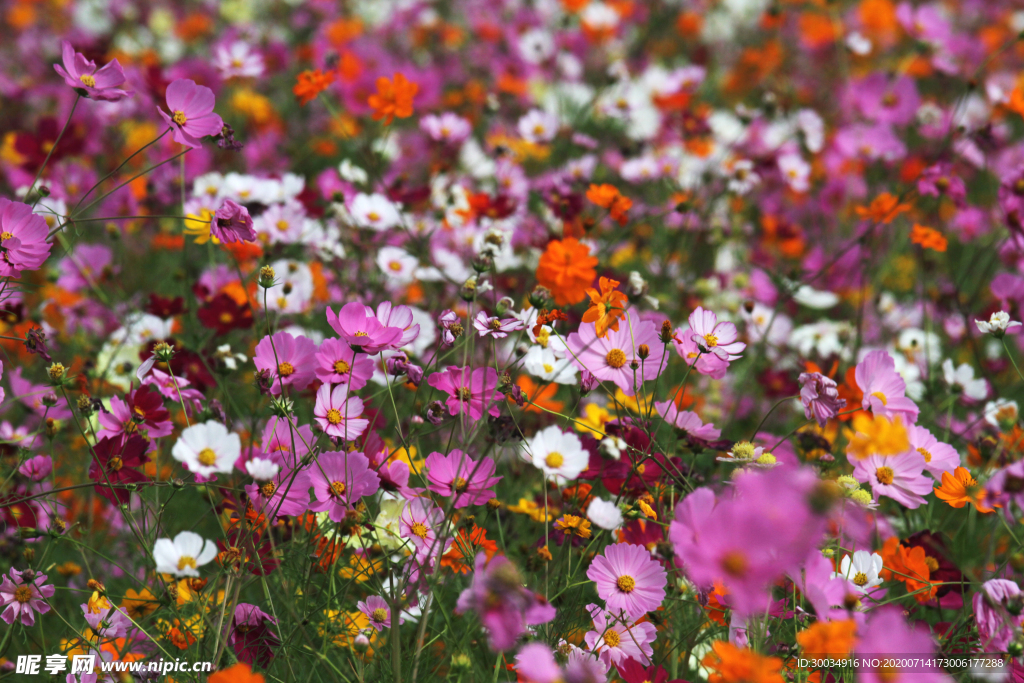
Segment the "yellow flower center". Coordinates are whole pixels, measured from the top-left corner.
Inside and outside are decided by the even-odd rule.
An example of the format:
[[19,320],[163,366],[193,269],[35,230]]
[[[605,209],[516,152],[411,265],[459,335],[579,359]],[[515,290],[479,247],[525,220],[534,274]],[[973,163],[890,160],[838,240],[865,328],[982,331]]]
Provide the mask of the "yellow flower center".
[[866,574],[862,572],[858,572],[851,581],[858,586],[865,586],[868,582],[868,578]]
[[267,482],[260,487],[260,491],[263,496],[268,498],[273,495],[276,490],[277,486],[273,481]]
[[195,569],[197,565],[196,566],[196,561],[192,556],[182,555],[177,564],[177,568],[180,572],[186,568],[190,568]]
[[453,483],[453,490],[458,493],[465,492],[468,488],[468,481],[464,478],[458,476]]
[[398,272],[402,270],[402,266],[401,262],[397,261],[392,261],[389,263],[389,267],[393,272]]
[[347,374],[350,370],[350,365],[346,361],[339,359],[333,365],[334,371],[338,374]]
[[341,412],[334,408],[328,410],[326,417],[327,421],[332,425],[339,425],[342,421],[342,417]]
[[924,458],[926,463],[930,463],[932,459],[932,454],[927,450],[923,448],[917,448],[917,452],[919,452]]
[[549,364],[545,363],[544,362],[543,367],[545,373],[549,373],[553,372],[553,366]]
[[411,528],[411,532],[416,536],[422,539],[426,539],[428,532],[428,528],[423,524],[419,522],[415,522]]
[[216,463],[217,455],[213,449],[206,447],[201,450],[198,455],[198,459],[199,463],[205,466],[212,466]]
[[87,87],[94,87],[96,83],[95,79],[92,75],[86,74],[82,74],[79,78],[82,83]]
[[870,396],[877,398],[882,402],[883,406],[887,406],[887,397],[881,392],[873,392]]
[[330,485],[331,492],[333,496],[339,497],[343,496],[346,490],[346,486],[344,482],[338,481],[333,481]]
[[607,365],[615,369],[621,368],[626,362],[626,354],[620,349],[615,348],[609,351],[606,356],[606,361]]
[[20,603],[28,603],[32,598],[32,593],[31,588],[27,585],[21,585],[15,590],[14,595],[15,600]]
[[277,229],[281,232],[286,232],[289,228],[289,223],[284,220],[280,220],[275,223]]
[[550,452],[545,459],[545,463],[549,468],[554,469],[561,467],[564,462],[564,457],[558,452]]
[[734,577],[740,578],[746,574],[748,567],[748,562],[744,554],[738,551],[731,551],[725,555],[722,562],[722,566],[726,573]]
[[376,212],[368,212],[367,217],[371,222],[375,222],[379,220],[380,219],[380,215]]
[[620,634],[614,630],[610,629],[604,633],[604,638],[605,643],[610,647],[618,647],[621,641]]
[[716,336],[712,334],[704,334],[705,345],[709,348],[715,348],[718,344],[718,340]]
[[4,241],[12,238],[13,236],[12,232],[7,231],[3,231],[0,235],[0,241]]
[[182,127],[188,120],[183,111],[177,109],[173,114],[172,118],[173,122]]
[[460,400],[465,401],[470,401],[472,394],[471,389],[467,387],[462,387],[458,389],[458,396]]
[[116,472],[120,471],[123,467],[123,461],[119,456],[114,456],[109,460],[108,464],[110,470]]
[[876,469],[876,477],[881,485],[890,485],[893,483],[894,473],[890,467],[884,466]]
[[382,608],[378,608],[373,611],[371,616],[372,620],[378,623],[384,623],[386,620],[388,615],[386,610]]
[[627,575],[623,575],[617,578],[616,585],[619,590],[625,593],[629,593],[633,591],[636,583],[633,577]]
[[294,366],[286,361],[279,364],[278,370],[279,374],[283,377],[287,377],[294,374],[295,370]]

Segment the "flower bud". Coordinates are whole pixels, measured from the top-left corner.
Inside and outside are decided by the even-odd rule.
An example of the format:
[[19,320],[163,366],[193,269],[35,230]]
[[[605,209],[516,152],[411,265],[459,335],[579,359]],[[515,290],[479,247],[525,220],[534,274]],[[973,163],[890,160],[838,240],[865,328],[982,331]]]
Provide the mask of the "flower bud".
[[66,371],[64,366],[61,363],[55,362],[48,368],[48,375],[51,381],[55,385],[59,385],[63,379]]
[[77,406],[80,414],[84,417],[89,418],[93,413],[92,399],[88,395],[82,394],[77,398]]
[[276,278],[276,274],[274,268],[268,264],[260,268],[258,284],[265,289],[267,289],[273,286]]
[[646,344],[640,344],[637,350],[638,355],[641,360],[645,360],[649,357],[650,353],[650,347]]

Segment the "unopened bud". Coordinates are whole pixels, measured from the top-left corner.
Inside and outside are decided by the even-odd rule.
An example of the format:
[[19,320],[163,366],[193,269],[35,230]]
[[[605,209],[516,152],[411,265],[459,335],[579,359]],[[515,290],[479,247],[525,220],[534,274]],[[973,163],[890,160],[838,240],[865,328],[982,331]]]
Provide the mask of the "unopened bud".
[[56,385],[59,385],[64,377],[66,371],[64,366],[60,363],[54,362],[48,369],[48,375],[52,383]]
[[59,421],[53,418],[47,418],[46,423],[45,432],[48,438],[54,438],[60,430],[61,424]]
[[77,398],[77,406],[80,414],[84,417],[89,418],[93,413],[92,400],[88,395],[82,394]]
[[269,265],[264,265],[259,272],[259,285],[265,289],[273,287],[276,276],[274,268]]
[[169,344],[163,341],[156,343],[153,349],[153,352],[157,359],[162,362],[169,362],[175,353],[175,349]]
[[367,636],[361,633],[354,638],[353,647],[357,652],[362,653],[366,652],[370,646],[370,642]]
[[673,339],[673,333],[670,321],[667,319],[663,321],[659,335],[659,339],[663,344],[667,344]]
[[650,353],[650,347],[646,344],[640,344],[637,350],[638,355],[641,360],[645,360],[649,357]]

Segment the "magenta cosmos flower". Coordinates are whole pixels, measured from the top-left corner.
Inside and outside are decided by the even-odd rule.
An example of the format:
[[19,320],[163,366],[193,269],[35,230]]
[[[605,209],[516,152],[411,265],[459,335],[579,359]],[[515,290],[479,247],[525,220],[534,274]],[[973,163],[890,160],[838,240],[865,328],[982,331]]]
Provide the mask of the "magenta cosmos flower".
[[438,452],[431,453],[425,460],[429,490],[445,496],[455,496],[454,507],[458,508],[485,503],[493,497],[493,487],[502,477],[491,477],[495,470],[495,462],[486,457],[479,461],[473,460],[460,450],[456,449],[446,456]]
[[309,508],[309,491],[311,484],[309,470],[295,470],[281,467],[271,479],[246,485],[245,490],[248,497],[257,511],[264,512],[271,520],[281,516],[299,516]]
[[87,59],[83,54],[76,52],[69,41],[63,40],[62,45],[62,55],[63,67],[55,64],[54,69],[64,79],[66,84],[76,90],[83,96],[94,100],[117,101],[129,96],[133,93],[119,88],[126,80],[124,71],[116,58],[97,70],[96,63]]
[[166,103],[171,115],[158,108],[158,112],[172,129],[174,138],[178,143],[196,149],[201,147],[200,138],[218,134],[223,130],[223,122],[221,117],[213,112],[215,101],[213,91],[204,86],[200,86],[190,79],[176,79],[166,89]]
[[42,266],[50,254],[52,245],[47,242],[48,228],[44,218],[34,213],[29,205],[0,197],[0,257],[0,277],[20,277],[22,270],[35,270]]
[[733,323],[725,321],[719,323],[715,313],[698,306],[691,314],[688,320],[690,328],[689,333],[690,339],[696,344],[703,354],[715,355],[719,360],[730,361],[739,359],[742,352],[746,347],[745,343],[737,341],[737,330]]
[[422,564],[431,557],[443,554],[453,542],[446,534],[443,547],[437,542],[439,529],[441,529],[444,522],[444,512],[427,498],[412,498],[405,506],[400,517],[400,531],[402,536],[409,539],[416,551],[417,558]]
[[317,502],[310,507],[311,511],[317,512],[328,511],[330,519],[335,522],[341,522],[347,510],[361,498],[374,493],[378,490],[380,481],[378,475],[369,468],[369,460],[364,454],[357,452],[327,452],[320,454],[309,469],[314,496]]
[[373,362],[368,354],[356,352],[347,342],[336,339],[327,339],[322,342],[318,351],[315,355],[316,361],[315,373],[317,378],[326,383],[335,384],[348,384],[352,390],[357,390],[365,386],[373,374]]
[[483,311],[479,311],[474,320],[474,327],[481,337],[491,336],[496,339],[508,337],[508,333],[524,329],[524,324],[518,318],[510,318],[504,319],[494,316],[489,316]]
[[655,402],[655,409],[667,422],[676,428],[696,438],[709,441],[717,440],[722,432],[710,423],[704,424],[698,415],[691,411],[680,411],[673,401]]
[[622,610],[634,621],[650,611],[656,610],[665,598],[666,572],[662,565],[652,558],[650,552],[643,546],[624,543],[607,546],[603,555],[595,558],[587,572],[587,577],[596,583],[597,594],[605,601],[609,612],[619,615]]
[[[936,646],[928,632],[913,628],[907,624],[902,614],[902,608],[894,606],[884,606],[872,611],[864,629],[858,628],[858,639],[854,652],[861,660],[856,676],[859,683],[946,683],[951,679],[943,671],[930,665],[928,661],[934,657]],[[907,658],[907,653],[914,653],[914,658]]]
[[912,425],[907,428],[908,437],[912,448],[922,455],[925,461],[924,469],[939,480],[944,472],[953,472],[961,463],[959,454],[951,445],[941,442],[927,429],[920,426]]
[[283,385],[290,385],[299,390],[305,389],[315,378],[314,355],[317,348],[315,342],[303,336],[294,337],[286,332],[279,332],[271,336],[263,338],[256,347],[253,361],[258,370],[266,371],[271,393],[279,396]]
[[657,377],[663,366],[664,346],[659,339],[654,323],[640,320],[633,310],[629,310],[620,322],[618,330],[608,330],[605,337],[598,338],[594,322],[581,324],[578,331],[568,335],[567,344],[572,356],[572,361],[579,369],[588,371],[599,380],[613,382],[627,395],[634,396],[636,388],[645,381]]
[[888,457],[875,454],[855,463],[853,475],[860,482],[870,483],[875,499],[885,495],[912,510],[928,502],[922,497],[932,491],[932,481],[923,475],[925,464],[924,456],[915,450],[902,454]]
[[972,602],[981,641],[981,652],[1004,652],[1024,619],[1024,615],[1011,613],[1010,603],[1018,599],[1021,594],[1021,589],[1015,582],[1005,579],[991,579],[983,584],[981,590],[974,595]]
[[[374,595],[367,598],[365,602],[361,601],[357,603],[357,609],[367,616],[372,627],[379,632],[386,628],[391,628],[391,623],[390,606],[382,597]],[[401,614],[398,621],[402,623]]]
[[635,623],[627,619],[622,619],[611,611],[606,611],[595,604],[589,604],[587,608],[593,620],[594,630],[586,633],[584,639],[589,651],[596,653],[605,664],[619,664],[631,658],[646,666],[650,665],[653,652],[652,644],[657,637],[657,628],[649,622]]
[[456,613],[475,612],[488,633],[490,646],[495,650],[506,650],[511,648],[527,626],[546,623],[555,617],[556,611],[543,597],[527,589],[518,570],[506,557],[497,555],[487,562],[484,552],[476,556],[472,584],[460,594],[456,607]]
[[257,236],[253,226],[253,221],[247,209],[233,200],[227,199],[214,214],[211,224],[211,235],[223,243],[232,243],[241,241],[248,242],[255,241]]
[[52,585],[43,585],[48,577],[44,574],[37,574],[30,570],[23,572],[10,568],[9,576],[4,576],[0,589],[0,604],[8,606],[0,617],[8,624],[12,624],[18,618],[24,626],[29,627],[34,626],[36,613],[43,614],[49,611],[50,607],[43,599],[53,597],[56,588]]
[[401,327],[385,325],[375,314],[373,309],[360,303],[354,302],[344,305],[336,315],[329,306],[326,311],[327,321],[343,340],[353,347],[367,354],[376,354],[384,350],[398,348],[406,331]]
[[905,396],[906,384],[902,377],[896,372],[894,359],[885,350],[876,350],[868,354],[855,368],[855,381],[863,393],[862,408],[891,419],[898,415],[902,416],[905,422],[910,423],[916,422],[919,410],[915,403]]
[[317,391],[314,417],[320,426],[328,435],[341,438],[347,441],[357,438],[364,432],[370,422],[366,419],[359,417],[363,414],[364,405],[360,397],[350,396],[347,385],[332,386],[324,383]]
[[492,367],[472,369],[468,368],[450,367],[443,371],[431,374],[428,378],[428,385],[449,394],[446,404],[452,416],[465,413],[474,421],[481,418],[485,410],[495,418],[500,414],[499,405],[502,397],[495,390],[497,383],[497,371]]
[[805,416],[808,420],[815,419],[823,428],[827,421],[835,417],[846,404],[846,400],[838,398],[838,388],[836,382],[820,373],[800,373],[798,380],[801,386],[800,393],[800,398],[804,408]]

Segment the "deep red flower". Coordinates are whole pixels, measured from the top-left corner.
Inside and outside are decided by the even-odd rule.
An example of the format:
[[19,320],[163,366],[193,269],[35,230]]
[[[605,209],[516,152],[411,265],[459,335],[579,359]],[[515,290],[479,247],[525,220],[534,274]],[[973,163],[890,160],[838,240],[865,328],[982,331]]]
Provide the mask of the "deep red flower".
[[120,437],[107,437],[99,441],[94,448],[96,456],[89,468],[89,476],[96,484],[96,491],[114,505],[127,504],[130,498],[130,492],[126,489],[114,485],[146,482],[150,481],[145,474],[134,468],[144,466],[146,462],[145,454],[147,446],[146,440],[137,432],[125,441]]
[[229,295],[222,293],[209,300],[204,306],[200,308],[197,314],[200,321],[205,327],[215,330],[217,335],[223,335],[234,329],[247,329],[253,325],[253,313],[248,303],[240,304]]

